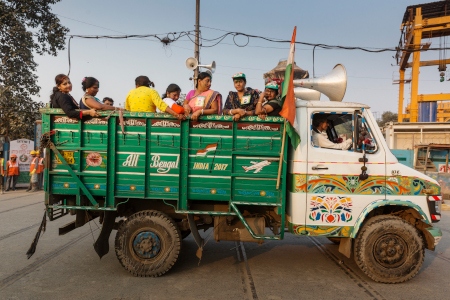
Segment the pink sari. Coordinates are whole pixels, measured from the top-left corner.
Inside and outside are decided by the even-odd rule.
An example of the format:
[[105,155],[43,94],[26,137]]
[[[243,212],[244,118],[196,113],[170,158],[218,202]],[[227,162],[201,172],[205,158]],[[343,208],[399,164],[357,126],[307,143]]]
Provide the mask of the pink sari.
[[218,110],[217,114],[220,115],[222,114],[222,97],[220,93],[216,91],[210,90],[209,90],[197,95],[195,95],[195,91],[190,91],[186,97],[188,101],[188,103],[191,108],[193,112],[203,109],[210,109],[212,104],[215,100],[217,100],[217,104]]

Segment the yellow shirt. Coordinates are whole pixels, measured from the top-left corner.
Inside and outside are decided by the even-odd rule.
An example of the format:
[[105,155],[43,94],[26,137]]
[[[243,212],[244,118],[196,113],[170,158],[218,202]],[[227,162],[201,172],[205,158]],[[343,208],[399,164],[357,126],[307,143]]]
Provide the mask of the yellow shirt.
[[132,90],[128,94],[126,98],[125,105],[125,109],[129,111],[138,112],[156,112],[156,107],[163,112],[166,110],[167,106],[155,90],[145,86],[141,86],[137,88]]

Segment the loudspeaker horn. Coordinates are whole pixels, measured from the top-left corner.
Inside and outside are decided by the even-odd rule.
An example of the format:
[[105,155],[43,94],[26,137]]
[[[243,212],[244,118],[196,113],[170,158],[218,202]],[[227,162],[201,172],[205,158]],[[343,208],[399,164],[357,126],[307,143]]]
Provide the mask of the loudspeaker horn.
[[186,61],[185,63],[187,68],[190,70],[193,70],[197,68],[198,67],[198,63],[197,59],[193,57],[189,57]]
[[300,87],[314,90],[324,94],[326,96],[332,101],[336,101],[341,102],[345,94],[347,83],[347,79],[346,70],[344,66],[340,64],[337,64],[330,73],[322,77],[309,79],[298,79],[293,81],[295,87]]
[[310,89],[298,87],[297,86],[294,90],[295,97],[304,100],[320,100],[321,93],[318,91]]
[[211,73],[214,73],[216,68],[216,64],[214,60],[210,65],[199,65],[197,59],[193,57],[191,57],[187,59],[185,64],[188,69],[193,70],[197,68],[204,68],[209,69]]

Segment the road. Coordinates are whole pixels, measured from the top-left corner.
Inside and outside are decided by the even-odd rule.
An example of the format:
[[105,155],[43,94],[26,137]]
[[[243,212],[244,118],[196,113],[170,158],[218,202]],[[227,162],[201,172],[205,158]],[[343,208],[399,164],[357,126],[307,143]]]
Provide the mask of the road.
[[425,261],[418,275],[406,283],[391,285],[375,283],[361,272],[353,260],[346,258],[338,252],[338,247],[324,238],[296,237],[288,233],[283,241],[268,241],[263,244],[226,242],[216,243],[208,232],[201,235],[208,239],[200,262],[195,255],[197,248],[191,235],[183,241],[182,252],[178,261],[168,273],[158,278],[137,278],[132,276],[121,266],[114,253],[114,230],[110,240],[110,252],[100,260],[93,249],[92,245],[99,232],[99,225],[96,220],[63,236],[58,236],[58,228],[71,221],[75,217],[69,216],[47,223],[47,230],[41,237],[35,254],[28,261],[25,254],[33,239],[44,213],[43,192],[27,194],[23,189],[0,196],[0,299],[327,299],[446,299],[450,293],[450,211],[444,211],[439,227],[443,230],[444,235],[435,252],[426,250]]

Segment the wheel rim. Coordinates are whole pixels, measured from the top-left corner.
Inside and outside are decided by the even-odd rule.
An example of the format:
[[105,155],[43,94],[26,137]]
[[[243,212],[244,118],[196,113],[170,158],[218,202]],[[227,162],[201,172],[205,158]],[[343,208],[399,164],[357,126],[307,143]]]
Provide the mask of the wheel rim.
[[378,239],[374,246],[374,255],[377,262],[381,265],[387,268],[395,268],[403,264],[407,257],[407,244],[404,239],[394,234],[388,234]]
[[161,242],[159,237],[153,232],[148,231],[144,231],[136,235],[133,241],[132,246],[135,254],[139,257],[143,259],[148,259],[156,257],[160,253],[161,249]]

